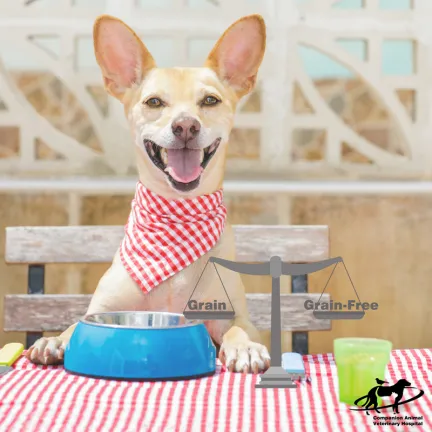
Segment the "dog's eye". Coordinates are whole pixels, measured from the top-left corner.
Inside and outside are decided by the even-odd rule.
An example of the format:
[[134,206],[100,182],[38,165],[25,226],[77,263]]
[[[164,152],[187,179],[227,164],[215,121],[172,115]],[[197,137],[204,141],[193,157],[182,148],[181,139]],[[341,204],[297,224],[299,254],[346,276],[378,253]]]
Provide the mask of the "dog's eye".
[[157,108],[162,106],[163,104],[163,103],[160,98],[153,97],[149,99],[144,103],[147,105],[152,108]]
[[208,106],[215,105],[220,102],[220,100],[213,96],[208,96],[204,98],[202,102],[202,105]]

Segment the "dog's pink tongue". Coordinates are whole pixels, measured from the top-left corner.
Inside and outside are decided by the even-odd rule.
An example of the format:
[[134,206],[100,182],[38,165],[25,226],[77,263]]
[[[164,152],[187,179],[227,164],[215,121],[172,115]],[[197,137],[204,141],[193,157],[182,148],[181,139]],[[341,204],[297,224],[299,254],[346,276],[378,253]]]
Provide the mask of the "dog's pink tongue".
[[187,183],[197,179],[203,170],[201,166],[201,162],[200,158],[201,154],[201,150],[182,149],[178,150],[170,149],[166,151],[168,157],[167,166],[165,169],[175,180],[183,183]]

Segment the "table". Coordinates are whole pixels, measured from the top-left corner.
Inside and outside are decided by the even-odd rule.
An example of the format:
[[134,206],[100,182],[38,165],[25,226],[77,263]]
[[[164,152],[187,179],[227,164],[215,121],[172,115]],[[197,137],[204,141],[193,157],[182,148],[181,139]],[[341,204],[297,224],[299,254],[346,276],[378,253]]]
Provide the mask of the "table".
[[[331,354],[304,356],[306,371],[311,378],[311,384],[303,383],[296,389],[254,389],[257,377],[252,375],[230,373],[218,364],[217,372],[213,377],[190,381],[145,383],[92,379],[70,375],[61,367],[35,366],[22,357],[17,362],[13,371],[0,378],[0,431],[52,432],[57,431],[146,431],[164,432],[175,431],[269,431],[380,431],[387,430],[432,431],[432,349],[393,351],[386,378],[391,384],[404,377],[414,386],[424,390],[424,396],[412,402],[399,407],[400,415],[422,416],[423,425],[403,427],[373,425],[374,415],[392,416],[390,408],[367,416],[364,411],[350,411],[347,406],[337,402],[337,375],[334,360]],[[415,395],[415,391],[410,389],[404,393],[404,398]]]

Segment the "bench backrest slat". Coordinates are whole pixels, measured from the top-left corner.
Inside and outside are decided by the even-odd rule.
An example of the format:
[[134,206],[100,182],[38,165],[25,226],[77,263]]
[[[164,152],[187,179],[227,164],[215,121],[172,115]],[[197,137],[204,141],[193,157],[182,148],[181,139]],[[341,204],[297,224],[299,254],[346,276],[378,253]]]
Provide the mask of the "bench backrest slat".
[[[44,272],[44,265],[58,263],[106,263],[111,262],[124,236],[124,226],[59,226],[55,227],[6,227],[6,242],[5,259],[7,263],[29,264],[29,276],[36,269]],[[327,226],[289,226],[233,225],[236,246],[236,262],[258,262],[266,261],[273,256],[279,256],[285,262],[311,262],[329,259],[329,234]],[[41,295],[33,293],[30,295],[6,295],[4,303],[4,331],[26,331],[28,347],[45,331],[62,331],[85,315],[91,296],[85,295]],[[320,294],[308,294],[306,284],[302,293],[281,295],[282,330],[293,332],[293,348],[307,353],[307,331],[331,329],[331,320],[315,319],[311,311],[306,311],[304,305],[306,300],[318,301]],[[261,330],[268,330],[271,326],[271,296],[267,294],[246,294],[250,320]],[[329,301],[329,295],[325,294],[320,301]]]
[[[6,295],[5,302],[4,331],[28,331],[32,332],[49,331],[62,331],[85,315],[92,295]],[[304,304],[306,300],[318,301],[320,294],[281,294],[281,303],[282,330],[293,331],[327,330],[331,329],[331,320],[315,319],[311,311],[305,309]],[[247,294],[248,309],[253,323],[259,330],[268,330],[270,326],[270,312],[271,296],[267,294]],[[329,294],[323,294],[321,301],[329,302]]]
[[[124,235],[124,226],[63,226],[61,227],[6,227],[6,244],[5,259],[7,263],[45,264],[50,263],[103,263],[112,261],[114,255],[119,246]],[[312,262],[329,258],[329,239],[327,226],[286,226],[234,225],[234,230],[237,256],[236,261],[247,262],[267,261],[273,255],[280,256],[283,261],[292,262]]]

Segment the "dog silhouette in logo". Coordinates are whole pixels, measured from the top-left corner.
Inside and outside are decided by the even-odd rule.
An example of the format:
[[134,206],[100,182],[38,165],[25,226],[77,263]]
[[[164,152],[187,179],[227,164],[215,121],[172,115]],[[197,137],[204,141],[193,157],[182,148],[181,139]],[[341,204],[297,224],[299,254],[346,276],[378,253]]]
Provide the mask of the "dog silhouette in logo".
[[[375,411],[379,413],[378,406],[378,397],[386,397],[390,396],[395,392],[397,396],[392,406],[393,410],[393,413],[399,413],[398,409],[398,405],[403,396],[404,391],[406,387],[410,387],[412,384],[405,379],[399,379],[395,385],[387,386],[381,385],[387,382],[381,380],[377,378],[376,380],[379,385],[372,388],[368,393],[368,394],[358,399],[354,402],[356,406],[357,404],[364,399],[366,399],[366,402],[359,406],[363,406],[367,409],[370,408]],[[366,411],[366,414],[369,415],[369,411]]]

